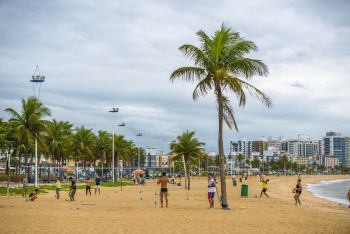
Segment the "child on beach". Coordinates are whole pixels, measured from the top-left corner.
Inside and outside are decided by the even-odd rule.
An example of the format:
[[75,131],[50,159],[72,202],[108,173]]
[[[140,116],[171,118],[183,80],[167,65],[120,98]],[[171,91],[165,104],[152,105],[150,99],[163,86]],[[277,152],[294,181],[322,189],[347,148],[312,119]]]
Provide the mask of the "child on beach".
[[60,197],[60,192],[61,184],[58,178],[56,178],[55,189],[56,187],[56,196],[58,200]]
[[269,197],[266,193],[268,186],[269,179],[264,180],[263,175],[262,177],[261,175],[260,180],[262,183],[262,189],[260,197],[261,199],[263,192],[267,197],[268,199]]
[[29,196],[30,201],[33,201],[38,197],[37,194],[39,190],[39,189],[36,188],[34,192],[30,193]]
[[99,178],[98,174],[96,174],[95,181],[95,196],[97,192],[98,189],[98,191],[100,196],[100,188],[101,178]]
[[86,195],[88,195],[88,191],[91,197],[91,185],[90,187],[91,181],[89,177],[88,177],[86,181]]

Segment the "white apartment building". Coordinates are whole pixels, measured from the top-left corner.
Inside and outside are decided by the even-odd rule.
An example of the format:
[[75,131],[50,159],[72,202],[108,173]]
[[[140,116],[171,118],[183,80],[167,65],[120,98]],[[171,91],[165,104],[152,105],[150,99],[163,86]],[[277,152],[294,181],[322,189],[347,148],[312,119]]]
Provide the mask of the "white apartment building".
[[287,150],[288,152],[293,158],[298,157],[307,157],[311,156],[315,157],[319,155],[319,142],[315,140],[311,140],[309,136],[304,134],[299,134],[297,139],[288,140],[287,143]]

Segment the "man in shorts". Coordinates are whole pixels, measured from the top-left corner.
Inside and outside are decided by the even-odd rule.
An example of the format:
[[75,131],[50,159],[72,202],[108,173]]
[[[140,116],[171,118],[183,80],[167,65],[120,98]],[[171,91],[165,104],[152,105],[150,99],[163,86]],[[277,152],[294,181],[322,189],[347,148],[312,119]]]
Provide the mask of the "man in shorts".
[[100,196],[100,188],[101,178],[99,178],[98,174],[96,174],[95,181],[95,196],[97,192],[98,189],[98,191]]
[[28,183],[27,175],[24,175],[24,177],[22,181],[23,185],[22,184],[23,190],[22,196],[24,197],[27,197]]
[[268,199],[269,197],[266,193],[268,186],[269,179],[264,180],[263,175],[261,175],[260,180],[262,183],[262,189],[260,197],[261,199],[263,192],[267,197]]
[[215,182],[213,176],[213,174],[209,173],[208,176],[208,200],[210,205],[209,209],[212,208],[214,208],[214,198],[216,190],[215,186]]
[[168,194],[169,196],[168,191],[167,184],[170,183],[168,178],[167,177],[165,172],[162,172],[162,177],[158,179],[157,184],[157,185],[161,184],[160,197],[161,204],[161,208],[165,208],[163,206],[163,196],[165,196],[166,206],[167,208],[168,206]]
[[69,179],[71,182],[70,190],[69,193],[70,201],[74,201],[74,197],[76,192],[76,184],[75,180],[71,177]]

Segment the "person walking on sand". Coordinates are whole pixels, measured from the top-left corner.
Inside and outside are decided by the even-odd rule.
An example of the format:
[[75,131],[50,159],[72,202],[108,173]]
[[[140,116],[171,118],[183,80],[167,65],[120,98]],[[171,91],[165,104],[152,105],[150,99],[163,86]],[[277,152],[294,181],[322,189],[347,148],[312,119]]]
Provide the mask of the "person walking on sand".
[[209,209],[212,208],[214,208],[214,198],[216,190],[215,186],[215,182],[213,176],[213,174],[209,173],[208,176],[208,200],[210,205]]
[[297,184],[295,188],[295,193],[294,197],[295,201],[295,205],[297,205],[299,202],[299,205],[301,205],[300,198],[300,196],[302,192],[302,188],[301,179],[298,179],[297,182]]
[[24,175],[24,177],[22,181],[23,185],[22,186],[23,190],[22,195],[23,197],[27,197],[28,183],[27,175]]
[[56,187],[56,198],[59,199],[60,198],[60,194],[61,184],[58,178],[56,178],[55,189]]
[[161,184],[160,196],[161,208],[164,208],[163,203],[163,196],[165,197],[166,205],[167,208],[168,206],[168,195],[169,197],[168,191],[167,184],[170,183],[168,178],[167,177],[165,172],[162,172],[162,177],[158,179],[157,184],[157,185]]
[[86,184],[86,195],[88,195],[88,191],[91,197],[91,181],[89,177],[87,177]]
[[69,193],[70,201],[74,201],[74,197],[76,192],[76,184],[75,180],[71,177],[69,179],[71,182],[70,190]]
[[347,194],[347,198],[350,204],[350,188]]
[[263,175],[262,177],[261,175],[260,180],[262,183],[262,189],[260,197],[261,199],[263,192],[267,197],[268,199],[269,197],[266,193],[268,186],[269,179],[264,180]]
[[98,189],[98,191],[100,196],[100,189],[101,177],[100,179],[98,175],[96,172],[95,185],[95,196],[97,192]]

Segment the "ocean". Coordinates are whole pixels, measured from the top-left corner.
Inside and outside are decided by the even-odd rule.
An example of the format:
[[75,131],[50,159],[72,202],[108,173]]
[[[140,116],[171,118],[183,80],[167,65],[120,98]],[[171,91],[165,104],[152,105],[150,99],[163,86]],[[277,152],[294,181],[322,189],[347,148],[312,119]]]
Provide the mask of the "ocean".
[[338,180],[321,181],[315,184],[307,184],[307,190],[313,193],[314,196],[325,199],[331,201],[347,205],[349,205],[349,201],[345,198],[347,198],[347,194],[350,188],[350,179],[340,179]]

